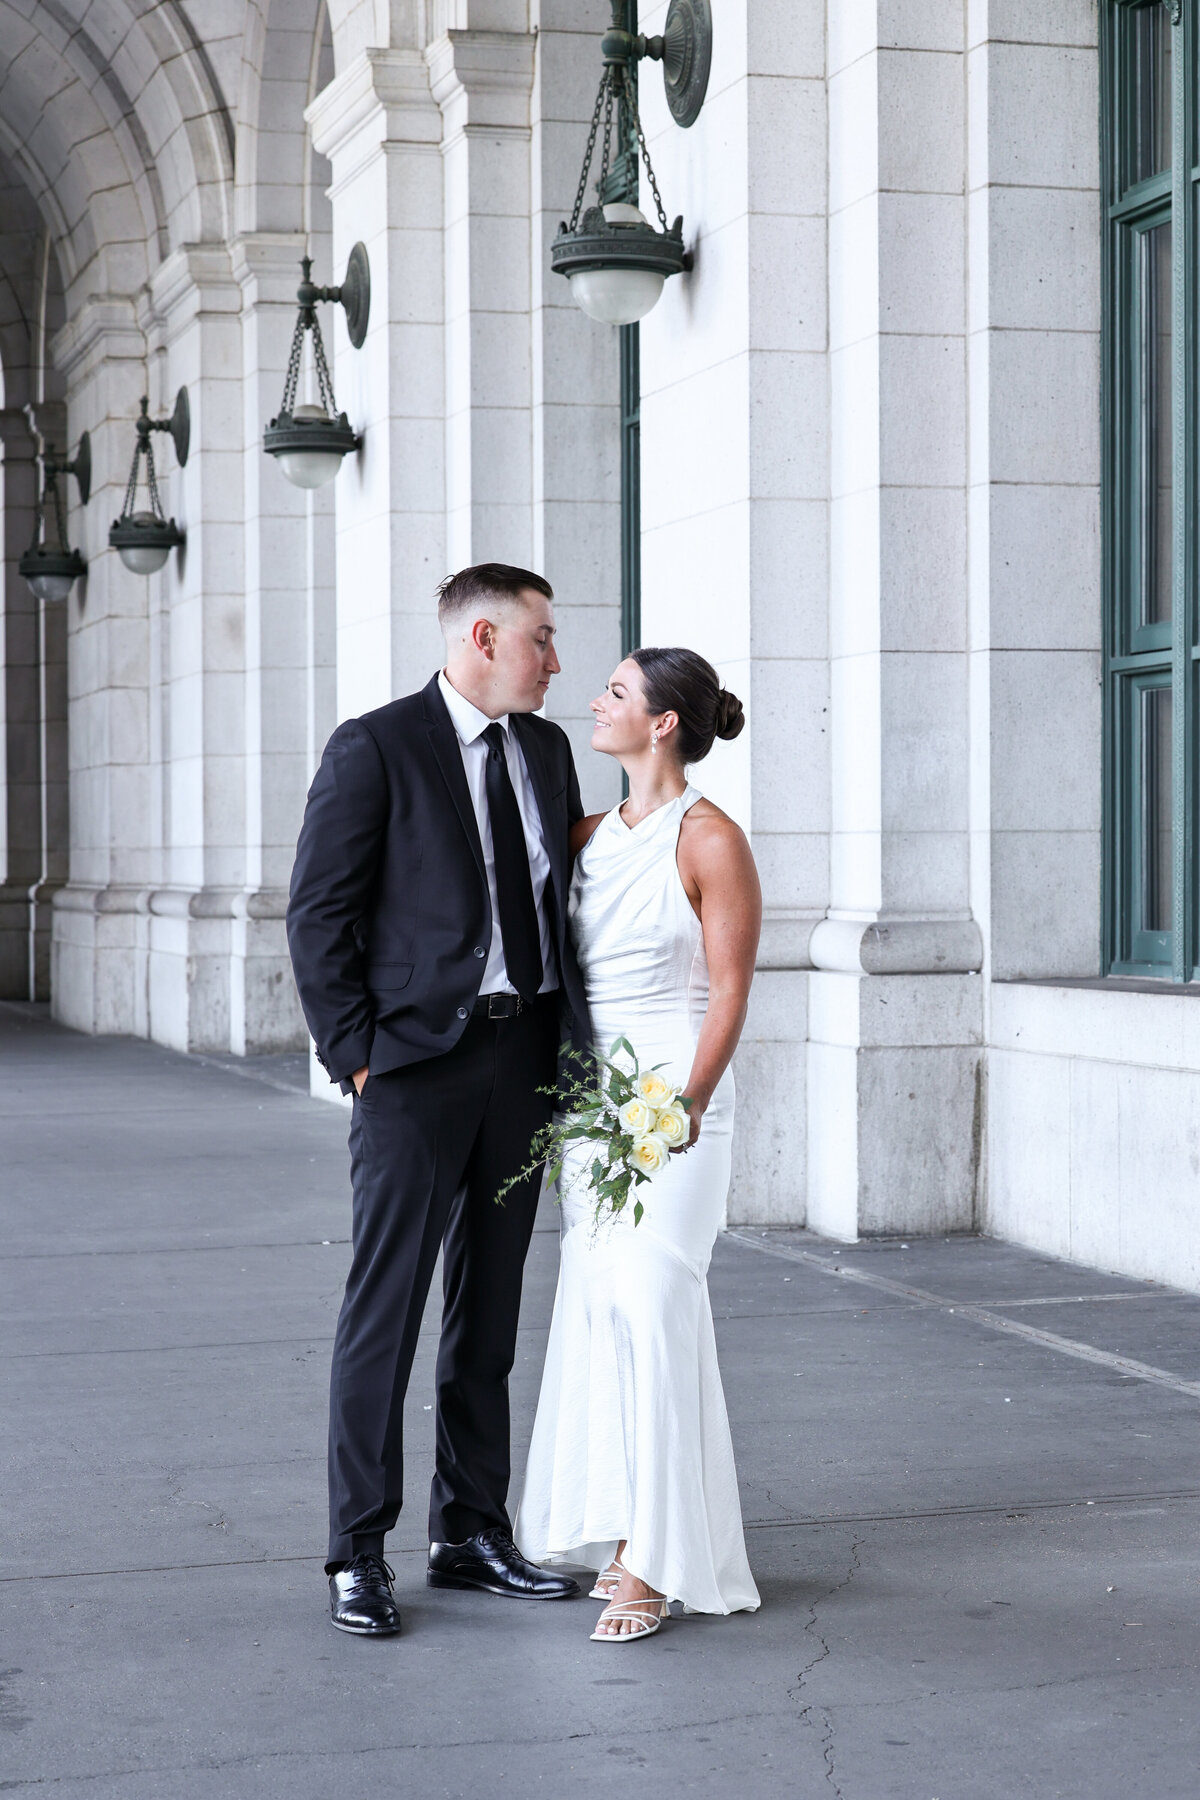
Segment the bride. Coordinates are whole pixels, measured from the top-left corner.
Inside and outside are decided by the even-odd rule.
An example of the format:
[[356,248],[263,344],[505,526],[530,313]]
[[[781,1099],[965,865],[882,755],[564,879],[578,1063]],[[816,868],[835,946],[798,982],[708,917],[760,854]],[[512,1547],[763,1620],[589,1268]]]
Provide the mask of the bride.
[[759,1606],[746,1556],[730,1435],[717,1361],[706,1275],[729,1184],[734,1100],[731,1060],[744,1023],[760,927],[761,899],[750,847],[738,826],[687,782],[686,769],[743,727],[742,707],[702,657],[683,648],[646,648],[632,651],[594,702],[593,748],[615,757],[628,775],[629,797],[622,805],[574,826],[570,921],[600,1050],[626,1036],[644,1069],[655,1065],[690,1098],[690,1140],[639,1193],[646,1211],[636,1227],[630,1209],[597,1227],[587,1182],[588,1146],[568,1155],[561,1185],[561,1274],[515,1536],[533,1560],[569,1559],[600,1568],[592,1596],[608,1601],[592,1638],[625,1644],[656,1632],[672,1598],[694,1611],[724,1614]]

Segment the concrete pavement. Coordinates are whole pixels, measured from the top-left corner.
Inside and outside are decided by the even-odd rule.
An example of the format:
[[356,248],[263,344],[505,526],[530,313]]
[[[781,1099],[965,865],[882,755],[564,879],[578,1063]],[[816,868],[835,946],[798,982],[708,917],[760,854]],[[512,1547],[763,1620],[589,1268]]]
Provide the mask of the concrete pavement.
[[[406,1623],[401,1639],[364,1643],[331,1631],[325,1603],[323,1441],[329,1345],[348,1253],[344,1114],[305,1096],[302,1059],[191,1060],[139,1041],[86,1039],[50,1025],[41,1009],[0,1006],[0,1314],[5,1376],[0,1644],[0,1791],[56,1800],[286,1800],[608,1795],[867,1800],[1192,1800],[1199,1786],[1200,1300],[975,1239],[874,1243],[843,1250],[800,1233],[726,1235],[710,1278],[761,1613],[727,1620],[687,1618],[624,1653],[588,1642],[594,1602],[530,1606],[424,1588],[422,1529],[431,1450],[433,1319],[428,1319],[409,1400],[409,1506],[389,1548]],[[557,1261],[553,1213],[534,1238],[513,1396],[519,1470],[534,1404]]]

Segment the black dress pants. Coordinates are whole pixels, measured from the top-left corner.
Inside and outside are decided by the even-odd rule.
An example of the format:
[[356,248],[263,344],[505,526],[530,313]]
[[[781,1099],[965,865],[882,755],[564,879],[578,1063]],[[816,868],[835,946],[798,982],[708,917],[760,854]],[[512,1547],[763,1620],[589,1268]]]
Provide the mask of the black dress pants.
[[534,1175],[496,1204],[496,1189],[529,1160],[531,1136],[550,1118],[552,1099],[536,1090],[554,1082],[558,1035],[557,994],[550,994],[512,1020],[471,1019],[452,1052],[368,1079],[354,1102],[350,1138],[353,1203],[353,1258],[336,1332],[331,1375],[329,1447],[330,1563],[345,1562],[364,1549],[379,1552],[401,1509],[403,1407],[420,1325],[439,1249],[444,1247],[443,1316],[436,1379],[436,1460],[429,1515],[429,1541],[458,1543],[489,1527],[509,1525],[506,1503],[510,1474],[508,1376],[513,1365],[523,1272],[541,1184]]

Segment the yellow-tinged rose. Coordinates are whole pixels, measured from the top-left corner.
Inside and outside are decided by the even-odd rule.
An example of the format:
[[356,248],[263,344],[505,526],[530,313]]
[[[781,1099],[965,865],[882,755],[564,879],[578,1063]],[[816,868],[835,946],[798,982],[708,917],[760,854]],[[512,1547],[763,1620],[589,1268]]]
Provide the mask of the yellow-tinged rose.
[[635,1135],[642,1135],[655,1130],[655,1108],[642,1098],[635,1096],[624,1104],[619,1110],[618,1118],[623,1129]]
[[668,1106],[674,1099],[677,1092],[658,1071],[652,1070],[640,1075],[637,1084],[637,1091],[650,1106],[656,1109]]
[[659,1110],[656,1123],[653,1128],[656,1135],[662,1136],[671,1148],[685,1144],[688,1138],[690,1126],[687,1112],[677,1100]]
[[644,1133],[635,1137],[628,1159],[630,1166],[648,1175],[658,1172],[665,1164],[667,1159],[667,1148],[662,1138],[656,1133]]

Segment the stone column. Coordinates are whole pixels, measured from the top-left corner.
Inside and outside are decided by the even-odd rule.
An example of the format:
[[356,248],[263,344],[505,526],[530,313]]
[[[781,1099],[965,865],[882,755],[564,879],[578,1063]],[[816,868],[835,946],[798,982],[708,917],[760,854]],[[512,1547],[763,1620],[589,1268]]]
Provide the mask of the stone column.
[[[447,570],[445,506],[442,115],[433,97],[420,34],[411,22],[395,32],[402,41],[392,49],[369,49],[355,58],[306,110],[316,151],[331,161],[333,281],[341,280],[351,246],[361,239],[371,262],[371,308],[367,336],[360,351],[351,347],[339,309],[322,308],[322,323],[331,346],[337,399],[364,440],[356,458],[347,457],[335,484],[336,719],[352,717],[422,685],[442,661],[433,592]],[[325,1099],[340,1098],[314,1059],[310,1063],[312,1093]]]
[[965,1228],[973,1223],[979,1144],[980,934],[969,905],[967,779],[969,753],[966,618],[966,433],[963,10],[905,8],[829,6],[831,545],[830,568],[832,817],[829,912],[812,935],[809,1079],[809,1224],[830,1235]]
[[[230,1048],[242,1054],[303,1046],[308,1041],[291,973],[283,922],[295,843],[314,759],[312,684],[317,677],[323,526],[331,535],[333,495],[328,488],[305,491],[292,485],[262,447],[262,430],[279,408],[297,312],[296,293],[306,241],[301,233],[257,233],[235,241],[233,272],[242,292],[242,409],[245,546],[245,786],[246,888],[234,906],[231,947]],[[319,283],[333,279],[328,269],[316,270]]]
[[587,704],[601,689],[620,658],[620,363],[618,330],[588,318],[572,299],[568,281],[550,268],[550,248],[561,220],[569,219],[600,74],[599,40],[609,12],[588,0],[541,0],[536,48],[531,149],[533,567],[545,573],[555,588],[561,673],[551,687],[546,710],[572,738],[585,808],[604,811],[620,797],[620,771],[611,760],[589,751],[593,721]]
[[[643,640],[688,645],[709,657],[746,707],[748,725],[736,742],[720,744],[694,772],[696,784],[749,830],[764,890],[765,922],[751,1011],[734,1067],[740,1088],[730,1215],[741,1220],[800,1223],[805,1205],[805,1051],[809,940],[828,900],[828,699],[826,610],[828,421],[826,342],[826,118],[823,5],[818,0],[762,0],[715,30],[709,91],[697,123],[682,131],[667,112],[659,66],[643,63],[638,97],[667,215],[682,214],[695,269],[671,280],[642,327]],[[640,23],[647,35],[664,29],[666,5],[641,10]],[[641,208],[654,213],[645,181]]]
[[29,424],[23,413],[7,407],[0,411],[0,479],[3,483],[4,578],[0,593],[0,998],[20,1001],[45,998],[48,968],[40,968],[36,926],[30,909],[36,905],[43,865],[43,692],[39,613],[45,613],[18,572],[16,562],[32,541],[39,470]]
[[[315,149],[332,161],[333,279],[340,279],[355,240],[365,242],[371,266],[371,313],[362,350],[352,349],[341,318],[331,320],[337,399],[364,441],[356,459],[348,458],[336,481],[337,716],[353,716],[423,684],[441,660],[433,593],[447,568],[445,509],[441,114],[430,90],[429,72],[414,28],[406,45],[361,53],[307,108]],[[324,308],[322,323],[329,338],[332,308]]]
[[[234,929],[248,886],[246,782],[246,578],[243,495],[241,293],[225,246],[195,244],[162,263],[151,284],[143,319],[151,354],[151,406],[159,414],[169,413],[177,388],[186,384],[191,412],[191,446],[186,468],[178,468],[169,437],[155,443],[165,511],[173,512],[188,538],[159,577],[163,605],[158,624],[154,733],[161,766],[161,880],[149,895],[149,1036],[179,1049],[228,1051],[232,1041],[231,973]],[[120,569],[128,586],[146,582]]]
[[148,895],[161,879],[161,842],[156,825],[161,774],[152,762],[151,689],[152,648],[159,643],[157,598],[169,576],[133,577],[107,545],[108,526],[120,511],[134,443],[134,423],[147,380],[146,343],[130,300],[93,295],[52,341],[52,361],[67,383],[70,445],[87,429],[93,458],[92,500],[72,521],[73,539],[87,560],[88,574],[67,602],[69,719],[70,879],[54,898],[51,990],[55,1017],[86,1032],[148,1036]]
[[427,49],[433,94],[443,114],[443,206],[445,267],[446,471],[447,564],[454,569],[481,561],[502,561],[529,568],[533,556],[530,328],[530,108],[535,38],[527,29],[526,0],[508,0],[507,4],[468,7],[468,19],[486,9],[492,29],[448,30]]

